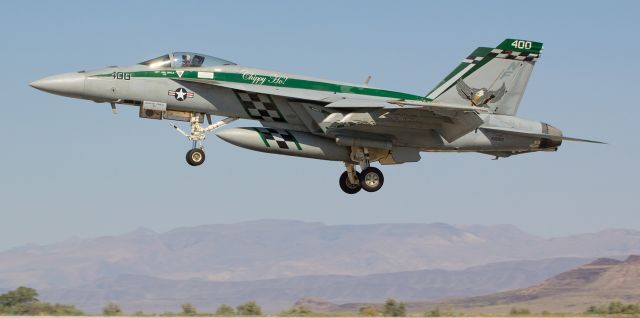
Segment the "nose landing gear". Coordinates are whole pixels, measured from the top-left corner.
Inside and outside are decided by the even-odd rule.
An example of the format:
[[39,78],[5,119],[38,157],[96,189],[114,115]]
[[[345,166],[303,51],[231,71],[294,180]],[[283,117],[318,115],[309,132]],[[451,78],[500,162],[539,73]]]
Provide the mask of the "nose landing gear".
[[171,122],[170,125],[180,133],[189,139],[193,144],[192,149],[187,152],[186,157],[187,163],[192,166],[198,166],[205,162],[205,156],[203,142],[206,137],[206,133],[210,132],[238,119],[229,117],[212,124],[210,116],[207,115],[209,126],[203,128],[200,125],[200,118],[201,114],[197,113],[193,113],[190,119],[191,130],[189,135]]

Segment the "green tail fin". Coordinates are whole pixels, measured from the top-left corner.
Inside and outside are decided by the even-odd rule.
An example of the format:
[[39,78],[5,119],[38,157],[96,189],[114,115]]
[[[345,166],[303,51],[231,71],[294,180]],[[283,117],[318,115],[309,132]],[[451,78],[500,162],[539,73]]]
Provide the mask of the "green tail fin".
[[542,43],[515,39],[507,39],[495,48],[480,47],[475,50],[434,88],[427,94],[426,98],[431,101],[456,104],[472,105],[486,107],[493,113],[508,115],[515,115],[534,66],[540,55],[542,48]]

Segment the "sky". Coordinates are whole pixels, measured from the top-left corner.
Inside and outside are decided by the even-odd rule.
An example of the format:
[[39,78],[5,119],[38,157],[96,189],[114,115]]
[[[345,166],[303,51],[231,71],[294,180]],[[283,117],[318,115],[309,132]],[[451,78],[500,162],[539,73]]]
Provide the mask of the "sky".
[[[0,79],[2,122],[0,129],[0,250],[29,243],[45,244],[73,237],[91,237],[119,234],[143,227],[159,231],[185,226],[263,219],[293,219],[338,224],[409,222],[465,224],[511,224],[547,238],[619,227],[640,230],[639,171],[640,153],[638,83],[640,42],[638,38],[640,1],[541,1],[537,2],[489,1],[14,1],[3,3],[0,18],[5,56]],[[54,74],[115,65],[129,65],[173,51],[195,51],[224,58],[243,65],[360,84],[372,74],[371,86],[424,95],[477,46],[496,46],[507,37],[544,42],[544,51],[532,74],[518,116],[543,121],[562,129],[565,135],[607,141],[608,145],[564,142],[559,152],[521,155],[495,161],[483,154],[424,154],[418,163],[382,167],[386,183],[380,192],[345,195],[336,183],[344,168],[342,163],[264,154],[236,147],[211,135],[206,141],[207,162],[198,168],[187,166],[184,157],[191,144],[163,121],[139,119],[135,108],[121,107],[114,117],[108,105],[47,94],[27,86],[30,81]],[[233,126],[256,126],[256,122],[240,121]]]

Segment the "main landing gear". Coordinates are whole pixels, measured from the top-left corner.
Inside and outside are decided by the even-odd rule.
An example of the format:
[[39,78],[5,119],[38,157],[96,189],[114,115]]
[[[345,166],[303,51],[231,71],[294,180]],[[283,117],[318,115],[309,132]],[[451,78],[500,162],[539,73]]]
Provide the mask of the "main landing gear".
[[349,170],[349,165],[353,170],[353,164],[347,164],[347,171],[343,172],[339,179],[340,188],[347,194],[354,194],[358,192],[362,189],[368,192],[376,192],[381,188],[384,182],[384,178],[382,172],[378,169],[374,167],[369,167],[360,172],[354,171],[350,173]]
[[353,152],[351,158],[358,162],[363,171],[359,172],[355,171],[354,163],[350,162],[345,162],[346,171],[340,176],[339,181],[340,188],[347,194],[354,194],[358,192],[362,189],[368,192],[377,192],[383,185],[384,181],[384,177],[382,173],[379,169],[370,166],[366,149],[363,150],[365,151]]
[[206,137],[206,133],[214,130],[234,121],[238,118],[227,118],[212,124],[210,115],[206,116],[209,126],[203,128],[200,125],[201,118],[199,113],[193,113],[190,119],[191,130],[189,135],[171,122],[170,125],[192,142],[192,149],[187,152],[186,157],[187,163],[192,166],[198,166],[205,162],[205,156],[203,142]]

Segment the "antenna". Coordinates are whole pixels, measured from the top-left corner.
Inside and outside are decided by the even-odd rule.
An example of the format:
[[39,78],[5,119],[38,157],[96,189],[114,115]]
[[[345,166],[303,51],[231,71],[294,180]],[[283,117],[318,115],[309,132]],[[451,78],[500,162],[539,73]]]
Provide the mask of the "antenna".
[[372,77],[373,76],[369,75],[364,82],[364,85],[367,86],[368,86],[370,81]]

